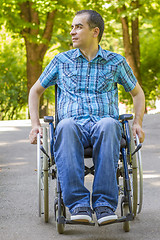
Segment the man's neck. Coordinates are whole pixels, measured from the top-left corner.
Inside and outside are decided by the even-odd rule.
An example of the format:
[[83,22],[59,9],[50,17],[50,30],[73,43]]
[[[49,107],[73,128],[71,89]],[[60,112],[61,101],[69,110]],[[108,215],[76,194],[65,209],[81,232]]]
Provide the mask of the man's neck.
[[98,45],[96,46],[93,48],[93,47],[85,49],[80,49],[81,52],[88,61],[91,61],[96,55],[99,49]]

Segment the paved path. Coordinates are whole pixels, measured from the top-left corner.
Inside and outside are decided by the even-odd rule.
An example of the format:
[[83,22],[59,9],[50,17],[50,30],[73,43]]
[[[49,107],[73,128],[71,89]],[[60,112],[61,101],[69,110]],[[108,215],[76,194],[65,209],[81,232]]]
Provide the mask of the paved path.
[[[44,224],[43,218],[39,218],[37,206],[38,202],[36,185],[37,181],[36,164],[36,146],[30,145],[28,140],[28,136],[30,129],[30,125],[29,121],[18,121],[0,122],[0,240],[34,240],[32,239],[42,240],[46,239],[48,240],[55,239],[68,240],[72,239],[77,240],[125,240],[132,240],[136,239],[145,240],[160,240],[160,114],[154,115],[146,115],[144,119],[144,129],[146,134],[146,138],[142,149],[142,153],[144,176],[144,202],[142,212],[131,224],[131,229],[129,233],[122,232],[122,224],[113,224],[108,226],[100,227],[97,226],[93,227],[75,226],[67,225],[66,230],[64,235],[59,235],[56,231],[53,210],[53,204],[51,200],[50,221],[48,224]],[[91,185],[91,177],[88,177],[86,181],[89,186]]]

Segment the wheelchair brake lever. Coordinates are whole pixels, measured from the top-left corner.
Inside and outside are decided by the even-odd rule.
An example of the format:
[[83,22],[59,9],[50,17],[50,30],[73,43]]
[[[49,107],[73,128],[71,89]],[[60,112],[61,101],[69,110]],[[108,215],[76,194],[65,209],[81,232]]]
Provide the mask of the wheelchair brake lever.
[[142,148],[142,144],[141,143],[136,147],[135,151],[130,155],[132,156]]

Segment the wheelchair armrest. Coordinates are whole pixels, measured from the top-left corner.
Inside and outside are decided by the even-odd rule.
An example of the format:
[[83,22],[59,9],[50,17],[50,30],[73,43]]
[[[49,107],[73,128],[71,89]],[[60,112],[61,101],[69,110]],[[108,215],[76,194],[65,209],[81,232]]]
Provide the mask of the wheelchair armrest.
[[44,122],[46,122],[50,123],[54,122],[54,117],[52,116],[44,116]]
[[123,114],[119,116],[119,120],[123,120],[121,121],[128,120],[132,120],[133,119],[133,115],[131,114]]

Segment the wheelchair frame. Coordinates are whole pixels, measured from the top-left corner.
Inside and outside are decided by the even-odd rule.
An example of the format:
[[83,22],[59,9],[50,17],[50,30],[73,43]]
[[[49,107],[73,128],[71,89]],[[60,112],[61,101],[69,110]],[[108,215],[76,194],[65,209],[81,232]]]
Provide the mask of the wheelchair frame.
[[[143,173],[142,166],[141,153],[140,149],[142,146],[139,142],[138,135],[134,141],[132,132],[129,121],[133,119],[133,114],[124,114],[120,115],[119,119],[122,124],[123,130],[117,174],[117,181],[119,188],[119,198],[121,198],[121,217],[117,219],[114,223],[123,222],[123,228],[126,233],[130,230],[130,221],[134,220],[136,214],[141,212],[143,199]],[[56,184],[54,208],[55,217],[56,225],[58,233],[62,234],[64,230],[66,224],[81,224],[93,226],[96,224],[94,222],[88,223],[82,223],[71,221],[66,218],[66,208],[63,202],[62,194],[59,180],[58,179],[58,175],[54,159],[53,149],[54,139],[54,130],[58,121],[57,122],[57,113],[55,119],[55,123],[53,116],[48,116],[44,117],[44,122],[49,123],[49,128],[43,126],[43,143],[42,145],[39,133],[37,135],[37,167],[38,175],[37,173],[38,187],[38,195],[39,203],[38,201],[39,218],[44,213],[44,221],[48,223],[49,215],[49,184],[51,179],[56,179]],[[90,167],[85,166],[85,176],[89,174],[94,175],[94,166]],[[85,158],[91,157],[90,150],[86,149],[88,150],[85,155]]]

